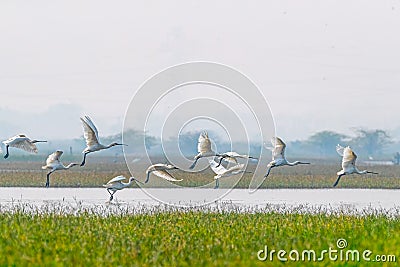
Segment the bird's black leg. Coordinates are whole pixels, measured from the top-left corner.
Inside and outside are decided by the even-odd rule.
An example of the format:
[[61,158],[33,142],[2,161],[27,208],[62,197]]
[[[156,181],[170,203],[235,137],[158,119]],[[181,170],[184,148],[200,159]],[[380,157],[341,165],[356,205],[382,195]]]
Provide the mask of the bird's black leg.
[[81,162],[80,166],[84,166],[85,165],[86,157],[88,153],[84,153],[84,155],[82,163]]
[[216,179],[216,183],[214,189],[218,189],[219,187],[219,179]]
[[[111,189],[107,189],[108,193],[110,194],[110,198],[109,201],[112,201],[113,197],[113,193],[109,190]],[[115,192],[114,191],[114,193],[115,193]]]
[[199,158],[196,158],[192,165],[188,168],[190,169],[193,169],[195,166]]
[[144,183],[148,183],[150,178],[151,172],[150,170],[148,173],[147,171],[146,179]]
[[266,178],[269,176],[271,169],[275,166],[271,166],[267,169],[267,173],[263,176]]
[[9,147],[7,144],[5,148],[6,148],[6,155],[4,157],[6,160],[9,156]]
[[340,179],[343,175],[344,174],[340,175],[339,175],[336,181],[333,186],[334,187],[336,187]]
[[49,182],[50,174],[54,171],[50,171],[48,174],[47,172],[46,181],[45,187],[48,188],[49,186]]
[[217,166],[215,167],[219,167],[221,164],[224,158],[225,157],[221,157]]

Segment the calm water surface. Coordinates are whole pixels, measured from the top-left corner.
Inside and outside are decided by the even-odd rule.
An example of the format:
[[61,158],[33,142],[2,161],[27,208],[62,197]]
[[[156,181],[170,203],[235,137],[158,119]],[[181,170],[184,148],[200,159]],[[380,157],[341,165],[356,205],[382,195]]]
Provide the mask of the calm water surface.
[[274,207],[279,210],[284,210],[309,211],[322,210],[326,211],[345,210],[349,212],[361,213],[366,210],[377,212],[385,212],[400,214],[400,191],[383,189],[262,189],[252,193],[245,189],[235,189],[230,191],[225,189],[148,189],[144,190],[135,188],[130,188],[119,191],[114,195],[114,199],[110,204],[108,201],[109,195],[104,188],[62,188],[4,187],[0,189],[0,209],[5,210],[20,205],[25,205],[33,209],[42,209],[52,205],[71,208],[93,208],[113,206],[124,207],[149,207],[166,206],[165,203],[177,206],[196,206],[208,204],[212,206],[221,205],[230,209],[247,211],[252,210],[257,210]]

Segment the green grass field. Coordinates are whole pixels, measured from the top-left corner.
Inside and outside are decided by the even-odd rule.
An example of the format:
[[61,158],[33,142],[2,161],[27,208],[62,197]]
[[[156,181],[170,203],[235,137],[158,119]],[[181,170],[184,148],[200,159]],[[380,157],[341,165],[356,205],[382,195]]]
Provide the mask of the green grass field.
[[[321,251],[330,248],[337,249],[337,240],[341,238],[346,239],[348,246],[342,250],[345,254],[347,250],[372,251],[369,259],[374,260],[377,255],[383,255],[388,259],[389,255],[400,256],[400,218],[388,218],[382,215],[356,216],[344,215],[339,213],[334,215],[263,212],[250,213],[220,212],[211,211],[206,208],[199,208],[192,210],[178,209],[160,212],[155,210],[145,213],[104,216],[95,213],[75,215],[52,213],[48,214],[26,213],[18,211],[0,213],[0,266],[269,266],[284,265],[274,256],[273,260],[259,261],[256,253],[267,245],[269,250],[298,250],[301,256],[303,250],[314,250],[317,256],[316,261],[305,260],[293,261],[289,260],[292,266],[327,266],[335,265],[340,266],[365,266],[367,262],[361,258],[360,262],[349,260],[330,261],[327,254],[323,261],[318,261]],[[386,266],[397,266],[392,262],[386,262]]]

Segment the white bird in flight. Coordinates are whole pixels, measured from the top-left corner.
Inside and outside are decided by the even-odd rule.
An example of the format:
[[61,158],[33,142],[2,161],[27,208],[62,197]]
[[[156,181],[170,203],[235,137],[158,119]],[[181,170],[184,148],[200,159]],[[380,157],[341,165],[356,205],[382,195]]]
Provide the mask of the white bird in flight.
[[148,183],[150,176],[151,173],[157,176],[166,180],[175,182],[182,181],[182,179],[176,179],[167,171],[169,170],[178,169],[178,168],[172,165],[168,164],[157,163],[159,164],[154,164],[148,167],[146,171],[146,179],[144,183]]
[[21,149],[31,153],[38,153],[38,151],[37,147],[35,143],[43,142],[47,142],[48,141],[32,140],[25,135],[24,134],[20,134],[3,141],[3,143],[5,146],[6,151],[6,155],[4,157],[5,159],[9,157],[9,147],[13,147]]
[[57,150],[57,151],[49,155],[46,161],[46,165],[41,167],[43,168],[41,169],[50,169],[50,172],[47,173],[46,187],[49,187],[49,181],[50,175],[54,172],[58,170],[65,170],[69,169],[74,166],[79,165],[79,163],[70,163],[69,165],[65,166],[64,166],[60,160],[60,158],[63,153],[63,151]]
[[198,153],[194,158],[195,161],[193,163],[189,168],[189,169],[193,169],[195,166],[198,160],[203,157],[220,156],[222,156],[212,150],[212,144],[207,132],[205,131],[202,133],[201,133],[198,139]]
[[116,191],[121,190],[127,187],[128,187],[135,181],[140,182],[133,177],[130,177],[128,183],[122,181],[127,179],[123,176],[121,175],[115,177],[110,180],[105,184],[103,184],[103,187],[107,188],[108,193],[110,194],[110,198],[109,201],[112,201],[114,195]]
[[336,148],[337,153],[343,157],[342,160],[342,170],[338,172],[337,173],[338,176],[336,181],[333,186],[336,187],[339,181],[342,176],[355,173],[358,174],[365,174],[369,173],[374,174],[378,174],[378,173],[365,170],[361,171],[355,166],[355,161],[356,163],[357,156],[349,146],[345,147],[343,147],[338,144]]
[[112,143],[107,146],[100,144],[99,140],[98,131],[92,120],[88,116],[84,115],[86,116],[80,118],[83,124],[84,133],[84,137],[86,141],[86,147],[82,152],[84,155],[83,160],[80,166],[84,166],[85,164],[87,154],[97,151],[110,148],[111,147],[119,145],[123,145],[127,146],[124,144],[116,143]]
[[267,166],[268,168],[266,174],[264,175],[265,179],[269,174],[272,168],[286,165],[289,166],[293,166],[301,164],[309,164],[311,163],[298,161],[292,162],[287,161],[285,157],[285,152],[286,144],[279,137],[275,137],[271,139],[272,148],[268,147],[266,148],[271,150],[272,152],[272,160]]
[[235,152],[229,151],[231,152],[225,152],[227,153],[220,154],[220,158],[219,163],[217,166],[218,167],[220,166],[223,160],[227,161],[234,164],[239,164],[238,160],[237,160],[238,158],[247,159],[252,159],[257,160],[257,158],[247,155],[237,154],[239,153]]
[[209,162],[210,167],[215,174],[214,178],[216,182],[214,189],[215,187],[215,189],[219,188],[219,179],[223,177],[227,177],[235,175],[246,172],[244,169],[244,164],[237,164],[227,169],[221,165],[214,161],[214,159],[210,159]]

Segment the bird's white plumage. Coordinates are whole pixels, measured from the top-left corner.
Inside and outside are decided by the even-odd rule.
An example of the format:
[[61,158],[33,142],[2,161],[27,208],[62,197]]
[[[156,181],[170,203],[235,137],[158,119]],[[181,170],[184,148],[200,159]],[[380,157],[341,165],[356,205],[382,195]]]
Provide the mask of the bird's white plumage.
[[153,174],[157,176],[166,180],[171,181],[177,182],[178,181],[182,181],[182,179],[175,179],[170,173],[165,170],[156,170],[151,172],[153,173]]
[[336,187],[340,179],[343,175],[353,174],[354,173],[362,175],[363,174],[369,174],[367,173],[375,174],[379,174],[377,173],[366,170],[361,171],[357,168],[355,164],[356,162],[357,156],[354,152],[349,146],[345,147],[338,145],[337,144],[336,149],[339,155],[342,155],[342,170],[340,170],[337,174],[338,176],[336,181],[333,186]]
[[221,158],[226,161],[234,164],[238,164],[239,163],[238,160],[239,158],[244,159],[251,159],[249,158],[256,159],[247,155],[243,155],[236,152],[230,151],[220,154]]
[[117,176],[108,181],[107,184],[111,184],[116,182],[120,182],[121,181],[126,180],[126,177],[125,177],[121,175]]
[[289,166],[293,166],[301,164],[310,164],[307,162],[296,161],[294,162],[289,162],[285,157],[285,151],[286,145],[283,141],[283,140],[278,137],[275,137],[271,139],[272,148],[266,147],[266,148],[271,150],[272,152],[272,161],[267,165],[268,167],[266,174],[264,177],[268,177],[272,168],[286,165]]
[[189,168],[189,169],[193,169],[197,163],[198,160],[203,157],[207,157],[219,155],[220,154],[218,154],[212,150],[212,143],[209,137],[208,138],[208,133],[205,131],[199,135],[198,142],[198,147],[197,145],[198,150],[198,153],[194,158],[195,161],[192,164]]
[[8,140],[3,141],[3,144],[6,145],[24,150],[31,153],[38,153],[38,150],[36,146],[32,141],[31,139],[22,134],[9,138]]
[[355,162],[357,158],[357,156],[350,147],[348,147],[348,146],[344,148],[342,162],[342,168],[346,170],[347,169],[356,167],[355,166]]
[[205,154],[212,153],[212,145],[211,141],[208,136],[208,133],[206,132],[202,132],[204,133],[201,133],[198,139],[198,153]]
[[49,178],[52,173],[58,170],[65,170],[69,169],[74,166],[79,165],[78,163],[70,163],[69,165],[65,166],[63,164],[60,160],[60,158],[63,153],[62,151],[57,151],[51,154],[50,154],[46,160],[46,165],[41,167],[43,168],[41,169],[50,169],[50,172],[47,173],[47,177],[46,186],[47,188],[49,185]]
[[218,163],[213,160],[215,159],[210,159],[209,162],[210,167],[216,175],[215,178],[219,178],[237,174],[244,172],[244,164],[238,164],[231,167],[227,169],[221,165],[219,166],[218,167]]
[[121,190],[128,187],[132,184],[135,179],[134,177],[130,177],[128,182],[127,183],[123,182],[122,181],[126,179],[124,176],[120,175],[115,177],[110,180],[105,184],[103,184],[103,187],[105,187],[109,193],[110,195],[110,202],[113,198],[113,194],[114,195],[116,191]]
[[60,158],[63,153],[63,151],[57,151],[49,155],[47,159],[46,160],[46,166],[50,166],[54,164],[60,164]]
[[227,169],[222,165],[219,165],[218,167],[218,163],[213,160],[215,159],[210,159],[209,162],[210,167],[214,173],[218,175],[221,174],[225,173]]
[[50,154],[46,160],[46,165],[41,167],[43,168],[41,169],[51,169],[52,171],[59,170],[65,170],[77,165],[79,164],[75,163],[70,163],[69,165],[65,166],[63,164],[60,160],[60,158],[63,153],[63,151],[57,151],[51,154]]
[[338,144],[336,147],[336,149],[337,153],[341,156],[343,156],[344,152],[344,150],[345,148]]
[[112,143],[107,146],[104,145],[99,142],[98,131],[96,127],[90,117],[85,115],[85,116],[80,118],[81,122],[82,121],[84,133],[84,137],[86,142],[86,147],[82,152],[84,155],[81,165],[81,166],[85,166],[86,158],[87,154],[105,149],[107,149],[117,145],[123,145],[125,144],[113,143]]
[[80,118],[83,124],[84,133],[84,137],[86,141],[86,145],[89,147],[95,146],[99,144],[98,130],[89,116],[85,115],[85,116]]
[[278,137],[275,137],[271,139],[271,143],[273,147],[272,152],[272,159],[274,160],[281,159],[285,159],[285,151],[286,145],[283,141],[283,140]]
[[355,164],[357,157],[357,156],[354,152],[349,146],[345,147],[343,147],[339,145],[336,146],[336,152],[337,150],[338,154],[342,156],[342,170],[336,174],[340,175],[345,173],[347,174],[356,173],[360,173],[360,171],[356,168]]
[[[146,172],[148,178],[150,174],[151,173],[157,176],[166,180],[171,181],[177,182],[178,181],[182,181],[182,179],[177,179],[172,176],[167,170],[177,169],[175,166],[168,164],[157,163],[149,166],[146,171]],[[148,179],[145,180],[148,181]]]

